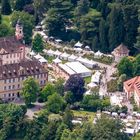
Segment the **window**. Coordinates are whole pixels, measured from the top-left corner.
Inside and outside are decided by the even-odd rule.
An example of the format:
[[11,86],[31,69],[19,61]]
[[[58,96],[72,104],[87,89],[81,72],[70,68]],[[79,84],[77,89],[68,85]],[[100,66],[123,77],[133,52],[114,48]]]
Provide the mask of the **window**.
[[4,86],[4,90],[6,90],[6,86]]
[[40,82],[40,85],[44,84],[43,83],[42,79]]
[[9,98],[11,96],[10,92],[9,94]]
[[11,89],[11,86],[9,86],[9,89]]
[[37,75],[38,80],[39,79],[39,75]]
[[12,93],[12,96],[14,96],[14,93]]
[[4,80],[4,83],[6,83],[6,80]]
[[13,82],[15,82],[15,78],[13,78]]
[[18,83],[20,80],[20,78],[18,78]]
[[18,84],[18,88],[20,88],[20,84]]
[[6,97],[6,94],[4,94],[3,97]]
[[14,86],[13,84],[12,89],[15,89],[15,85]]
[[11,83],[11,79],[9,79],[9,83]]
[[6,56],[8,59],[8,54]]

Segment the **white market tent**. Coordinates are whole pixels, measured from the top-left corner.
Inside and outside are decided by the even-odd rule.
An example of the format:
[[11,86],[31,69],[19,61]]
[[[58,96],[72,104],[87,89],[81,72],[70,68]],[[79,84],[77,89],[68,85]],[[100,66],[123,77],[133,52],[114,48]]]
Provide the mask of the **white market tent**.
[[98,86],[97,84],[90,82],[92,83],[90,83],[86,86],[91,89],[92,88],[94,88]]
[[44,38],[43,39],[46,41],[48,38],[48,36],[46,35],[42,37]]
[[78,57],[72,54],[69,58],[68,56],[68,61],[73,62],[71,61],[75,61]]
[[84,60],[83,59],[81,56],[77,58],[76,61],[79,61],[80,63]]
[[41,58],[40,60],[39,58],[39,62],[42,63],[47,63],[48,62],[45,58]]
[[40,25],[36,26],[35,25],[35,30],[40,31],[38,30],[42,30],[42,26],[38,26]]
[[45,49],[44,50],[43,48],[43,52],[46,53],[49,51]]
[[54,51],[50,49],[50,50],[47,51],[47,55],[52,56],[54,56]]
[[91,90],[87,90],[89,91],[86,91],[84,95],[92,95],[92,94]]
[[35,56],[37,54],[32,50],[33,51],[29,52],[30,57],[31,56]]
[[43,36],[47,36],[46,35],[43,31],[41,31],[37,33],[40,34],[43,38]]
[[38,54],[33,57],[38,60],[44,58],[39,54]]
[[84,45],[78,41],[74,46],[76,48],[80,48]]
[[82,124],[82,122],[78,120],[72,120],[72,123],[75,124]]
[[101,75],[102,74],[98,71],[97,70],[93,76],[92,74],[91,82],[94,83],[98,84],[99,86]]
[[118,115],[118,113],[116,112],[112,112],[112,116],[115,117],[119,116]]
[[58,50],[57,49],[54,53],[55,56],[57,57],[61,55],[62,53]]
[[64,64],[60,64],[62,63],[58,64],[59,67],[64,70],[67,74],[72,75],[77,73],[74,71],[66,65]]
[[61,55],[60,54],[60,59],[64,60],[68,60],[68,58],[70,55],[65,52]]
[[93,68],[97,66],[97,63],[96,63],[91,60],[85,59],[87,58],[81,58],[83,59],[79,59],[79,63],[80,62],[84,65],[89,68]]
[[60,39],[55,39],[55,42],[57,43],[61,43],[64,42]]
[[94,54],[94,58],[101,58],[103,55],[104,54],[99,51],[98,51]]
[[52,61],[54,62],[52,63],[59,64],[57,63],[62,63],[62,62],[58,57]]
[[79,53],[83,51],[83,49],[79,48],[74,48],[74,51],[77,53]]
[[91,76],[92,72],[87,68],[79,62],[68,62],[65,64],[78,74],[82,77],[87,77]]
[[129,135],[132,136],[134,136],[135,133],[135,129],[130,128],[126,128],[126,130],[124,132]]
[[85,49],[90,49],[90,47],[89,46],[85,46]]
[[90,54],[95,54],[95,52],[94,51],[90,51],[89,50]]

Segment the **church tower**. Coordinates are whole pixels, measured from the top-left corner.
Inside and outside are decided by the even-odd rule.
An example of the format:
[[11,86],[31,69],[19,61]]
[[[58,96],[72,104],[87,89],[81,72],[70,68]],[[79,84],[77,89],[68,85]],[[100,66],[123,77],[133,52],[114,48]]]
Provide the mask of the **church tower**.
[[21,22],[19,21],[21,20],[18,20],[16,25],[16,29],[15,34],[17,40],[22,40],[24,36],[23,33],[23,26]]

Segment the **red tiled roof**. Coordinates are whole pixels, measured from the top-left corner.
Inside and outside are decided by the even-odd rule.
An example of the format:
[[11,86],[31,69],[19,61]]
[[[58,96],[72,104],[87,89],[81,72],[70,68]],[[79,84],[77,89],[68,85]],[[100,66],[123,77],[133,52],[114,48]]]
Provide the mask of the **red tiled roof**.
[[18,40],[13,36],[9,36],[11,37],[1,37],[0,40],[0,49],[2,49],[2,48],[7,52],[9,53],[14,52],[20,52],[20,46],[23,46],[23,43]]
[[24,60],[24,61],[19,62],[21,63],[8,64],[0,66],[0,79],[4,79],[17,77],[24,76],[29,76],[43,73],[47,73],[46,69],[37,61]]
[[137,76],[133,78],[124,82],[124,86],[128,93],[129,92],[133,90],[136,90],[138,95],[140,96],[140,76]]
[[115,52],[124,53],[122,54],[127,53],[125,54],[129,53],[129,51],[127,47],[128,46],[123,45],[125,44],[121,44],[116,48],[114,50]]

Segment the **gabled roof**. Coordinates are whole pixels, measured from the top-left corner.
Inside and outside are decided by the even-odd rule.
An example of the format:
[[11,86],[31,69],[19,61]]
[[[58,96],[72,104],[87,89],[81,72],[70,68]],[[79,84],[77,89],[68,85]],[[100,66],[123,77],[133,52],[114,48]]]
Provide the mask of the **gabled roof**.
[[140,76],[137,76],[133,78],[124,82],[124,86],[127,91],[128,92],[129,92],[135,89],[140,97]]
[[115,52],[124,53],[129,53],[129,51],[127,47],[128,46],[125,46],[122,42],[118,47],[114,49]]
[[21,42],[18,40],[13,36],[9,37],[1,37],[0,40],[0,50],[3,49],[8,53],[19,52],[21,51],[20,48],[21,50],[20,46],[23,46],[22,42]]
[[46,73],[47,71],[45,69],[39,62],[35,61],[26,60],[24,61],[19,62],[21,63],[8,64],[0,66],[0,79],[5,79],[17,77],[24,76],[30,76],[42,73]]
[[82,47],[84,45],[78,41],[74,46],[77,47]]

